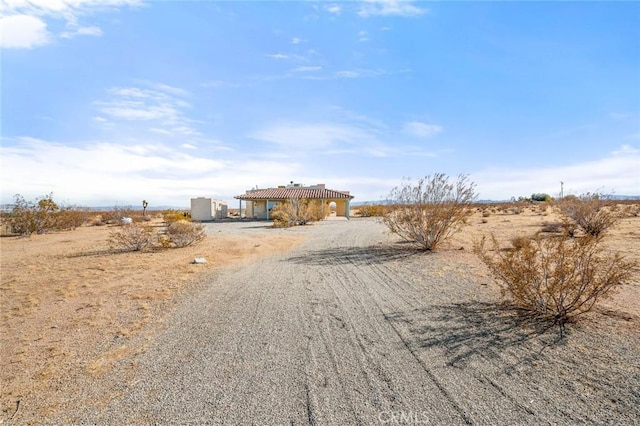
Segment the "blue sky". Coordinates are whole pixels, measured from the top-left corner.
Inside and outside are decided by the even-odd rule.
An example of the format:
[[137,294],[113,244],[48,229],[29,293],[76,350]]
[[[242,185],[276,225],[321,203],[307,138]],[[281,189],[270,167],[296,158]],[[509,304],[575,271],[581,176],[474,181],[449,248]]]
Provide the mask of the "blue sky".
[[188,206],[190,197],[209,196],[238,204],[232,197],[254,187],[270,187],[294,181],[305,184],[325,183],[331,189],[350,190],[357,201],[380,200],[405,177],[417,178],[438,172],[470,175],[482,199],[506,199],[541,191],[556,195],[563,180],[565,193],[596,191],[640,195],[640,2],[417,2],[388,0],[340,2],[266,2],[95,0],[1,0],[1,203],[10,203],[15,193],[31,198],[53,192],[56,201],[90,206],[137,205],[145,198],[153,205]]

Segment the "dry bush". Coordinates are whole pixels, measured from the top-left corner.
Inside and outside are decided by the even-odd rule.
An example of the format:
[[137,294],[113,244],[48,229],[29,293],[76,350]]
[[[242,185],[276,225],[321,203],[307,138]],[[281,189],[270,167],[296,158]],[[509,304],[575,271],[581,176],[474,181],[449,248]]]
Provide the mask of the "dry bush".
[[577,197],[566,197],[557,204],[562,214],[572,221],[584,232],[589,235],[596,237],[601,235],[605,232],[617,222],[618,218],[608,207],[611,203],[603,196],[597,193],[587,193]]
[[[206,235],[205,233],[204,226],[201,224],[191,222],[184,220],[169,223],[166,230],[166,236],[171,244],[179,248],[192,245],[204,239]],[[162,241],[161,240],[161,245],[166,246]]]
[[295,208],[289,203],[280,203],[272,208],[270,214],[270,218],[272,219],[274,227],[288,227],[295,226],[297,221],[297,216]]
[[281,203],[272,208],[270,215],[274,227],[289,227],[299,225],[304,225],[310,222],[324,219],[324,213],[321,206],[311,200],[305,199],[291,199],[286,202]]
[[74,207],[65,207],[55,213],[54,218],[55,224],[55,228],[59,230],[72,230],[76,228],[81,226],[88,221],[89,215],[89,211],[82,209]]
[[633,261],[627,261],[618,253],[612,254],[602,248],[600,238],[588,236],[582,238],[568,239],[564,236],[544,238],[539,234],[533,238],[520,240],[514,250],[500,250],[497,241],[493,238],[493,255],[486,249],[484,239],[475,246],[475,251],[488,267],[501,286],[504,295],[508,295],[515,305],[563,324],[571,318],[589,311],[598,301],[612,294],[615,288],[629,280],[638,264]]
[[183,212],[175,210],[165,210],[161,212],[163,220],[163,221],[169,224],[174,222],[181,221],[189,221],[192,219],[189,217]]
[[145,223],[132,223],[112,228],[110,232],[108,241],[112,250],[131,251],[139,251],[150,245],[154,239],[154,231],[152,227]]
[[383,222],[391,232],[396,234],[406,241],[416,243],[422,250],[434,250],[440,242],[459,230],[473,212],[472,205],[476,197],[474,183],[469,181],[467,175],[458,175],[456,182],[451,183],[445,174],[439,173],[432,176],[427,176],[419,180],[414,184],[409,180],[405,180],[403,184],[393,189],[390,194],[389,199],[393,202],[382,217]]
[[361,217],[381,217],[385,214],[386,207],[385,205],[377,204],[370,205],[366,204],[359,207],[358,211]]

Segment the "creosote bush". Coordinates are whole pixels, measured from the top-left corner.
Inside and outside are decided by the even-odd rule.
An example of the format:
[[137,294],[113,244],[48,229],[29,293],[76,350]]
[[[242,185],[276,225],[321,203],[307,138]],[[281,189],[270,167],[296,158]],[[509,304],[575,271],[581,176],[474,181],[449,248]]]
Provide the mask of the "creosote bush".
[[153,243],[155,236],[153,229],[149,224],[143,223],[137,223],[133,223],[115,227],[110,232],[108,241],[112,250],[131,251],[140,251]]
[[596,193],[586,193],[579,197],[571,196],[566,197],[557,204],[562,214],[570,221],[572,221],[585,233],[592,236],[597,237],[604,233],[617,222],[618,218],[611,210],[609,201],[603,195]]
[[32,201],[27,200],[19,194],[14,195],[14,204],[11,212],[6,216],[12,232],[16,234],[28,236],[34,233],[41,234],[52,231],[72,230],[82,225],[87,219],[87,211],[73,207],[60,207],[53,199],[53,193],[48,195],[39,197]]
[[637,262],[627,261],[619,253],[611,254],[601,246],[601,238],[587,236],[580,238],[569,238],[565,235],[545,238],[538,233],[535,237],[528,239],[522,238],[513,243],[513,248],[509,250],[500,250],[498,242],[492,236],[493,254],[486,248],[484,239],[475,245],[475,251],[489,268],[501,287],[504,295],[508,295],[515,305],[563,324],[574,317],[589,311],[598,301],[611,295],[616,288],[628,280],[637,266]]
[[316,203],[307,199],[291,199],[286,202],[281,203],[272,208],[270,215],[274,227],[289,227],[299,225],[304,225],[310,222],[324,219],[324,214],[321,207]]
[[459,175],[453,184],[445,174],[439,173],[432,176],[427,176],[414,183],[407,179],[399,186],[394,188],[389,195],[390,204],[382,217],[383,222],[391,232],[396,234],[406,241],[415,243],[423,250],[434,250],[441,241],[447,238],[460,229],[466,222],[467,218],[473,214],[472,204],[476,197],[474,183],[469,181],[467,175]]
[[180,248],[192,245],[204,239],[206,235],[203,224],[194,223],[184,220],[169,222],[166,231],[166,236],[171,244],[172,244],[176,247]]

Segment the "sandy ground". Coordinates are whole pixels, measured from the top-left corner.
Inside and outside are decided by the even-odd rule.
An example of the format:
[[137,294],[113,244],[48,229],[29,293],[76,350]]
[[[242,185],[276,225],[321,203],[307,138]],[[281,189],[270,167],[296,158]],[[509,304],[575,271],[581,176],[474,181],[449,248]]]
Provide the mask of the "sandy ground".
[[[260,222],[207,224],[210,237],[197,247],[152,253],[106,254],[106,228],[83,228],[71,233],[2,239],[2,421],[11,424],[69,423],[126,424],[421,424],[640,423],[640,283],[637,278],[559,338],[558,330],[520,317],[500,303],[499,291],[471,250],[472,239],[492,231],[506,246],[513,235],[533,233],[555,216],[531,209],[517,215],[506,212],[474,215],[467,228],[433,254],[417,253],[396,242],[375,219],[335,220],[289,230],[268,229]],[[638,217],[625,219],[611,232],[610,246],[640,260]],[[201,255],[210,260],[206,265],[191,265],[191,260]]]

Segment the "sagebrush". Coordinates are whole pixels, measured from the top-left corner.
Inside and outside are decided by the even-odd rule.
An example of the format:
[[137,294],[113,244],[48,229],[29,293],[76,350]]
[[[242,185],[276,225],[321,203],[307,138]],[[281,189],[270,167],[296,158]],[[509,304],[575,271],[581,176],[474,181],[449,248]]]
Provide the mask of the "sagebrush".
[[576,316],[589,311],[599,301],[611,295],[617,287],[629,280],[638,266],[637,262],[626,260],[618,253],[612,253],[604,249],[601,243],[602,239],[590,236],[578,238],[569,238],[565,235],[561,236],[547,237],[538,234],[531,238],[519,238],[513,242],[513,249],[501,250],[496,239],[492,237],[492,251],[486,249],[484,239],[475,245],[475,250],[501,286],[504,295],[508,296],[515,305],[558,322],[563,323]]

